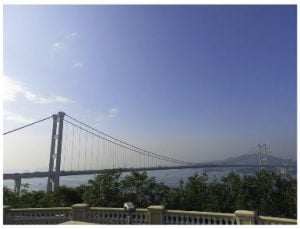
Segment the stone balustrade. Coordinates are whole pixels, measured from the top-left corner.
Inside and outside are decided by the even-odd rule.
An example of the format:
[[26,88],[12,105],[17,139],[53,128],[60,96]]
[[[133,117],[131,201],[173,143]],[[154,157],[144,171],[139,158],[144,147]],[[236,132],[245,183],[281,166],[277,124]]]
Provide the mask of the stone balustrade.
[[[12,209],[8,206],[4,206],[3,211],[3,220],[4,224],[60,224],[68,221],[73,222],[85,222],[97,224],[128,224],[128,213],[122,208],[93,207],[89,207],[88,204],[75,204],[70,207],[50,208],[28,208]],[[136,209],[136,211],[131,214],[131,223],[134,224],[221,224],[227,224],[231,225],[236,224],[297,224],[297,220],[291,219],[262,216],[256,216],[255,212],[253,211],[238,210],[233,213],[200,212],[194,211],[168,210],[163,206],[158,205],[152,205],[145,209]]]
[[236,224],[236,219],[234,214],[222,213],[203,212],[191,211],[168,210],[167,210],[166,210],[164,214],[164,223],[167,224],[227,224],[231,225]]
[[68,221],[72,219],[72,214],[71,209],[70,207],[66,207],[44,208],[28,208],[10,209],[9,207],[5,206],[4,207],[4,212],[3,210],[4,215],[3,218],[4,224],[59,224]]
[[[91,222],[99,224],[127,224],[128,222],[128,213],[123,210],[125,209],[121,208],[113,208],[95,207],[91,207],[87,213],[86,220],[87,222]],[[148,216],[148,211],[145,209],[136,209],[136,211],[132,213],[131,214],[131,223],[134,224],[147,224],[149,223]]]

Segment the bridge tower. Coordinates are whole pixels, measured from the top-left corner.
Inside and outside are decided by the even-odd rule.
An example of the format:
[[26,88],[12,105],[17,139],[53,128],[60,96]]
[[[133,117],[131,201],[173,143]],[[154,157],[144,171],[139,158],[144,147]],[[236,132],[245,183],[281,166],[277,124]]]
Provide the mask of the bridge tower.
[[260,169],[263,170],[268,164],[268,160],[267,149],[266,144],[262,144],[261,146],[259,143],[258,148],[259,157]]
[[[59,187],[60,170],[61,158],[61,154],[63,135],[63,122],[65,114],[64,112],[58,112],[58,114],[55,114],[51,117],[53,117],[53,123],[51,140],[50,153],[49,168],[49,172],[47,186],[47,192],[53,191],[55,188]],[[57,123],[58,125],[58,134],[57,131]],[[56,145],[56,140],[57,142],[57,148]]]

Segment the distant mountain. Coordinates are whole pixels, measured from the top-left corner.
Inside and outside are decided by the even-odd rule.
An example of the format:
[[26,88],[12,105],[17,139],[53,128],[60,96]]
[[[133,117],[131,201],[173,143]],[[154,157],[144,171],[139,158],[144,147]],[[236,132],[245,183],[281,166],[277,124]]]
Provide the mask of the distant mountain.
[[[256,154],[246,154],[234,157],[231,157],[227,159],[220,161],[214,161],[210,163],[227,164],[241,164],[239,165],[249,164],[253,165],[258,164],[259,166],[259,157],[258,153],[254,153]],[[292,165],[296,166],[298,162],[287,159],[284,159],[268,154],[268,164],[271,165]]]

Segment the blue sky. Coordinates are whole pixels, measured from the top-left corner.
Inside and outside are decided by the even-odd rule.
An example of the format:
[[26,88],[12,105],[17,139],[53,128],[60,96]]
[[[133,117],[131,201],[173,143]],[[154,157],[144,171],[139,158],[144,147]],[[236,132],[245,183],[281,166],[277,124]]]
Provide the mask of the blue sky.
[[267,143],[274,154],[296,159],[296,6],[122,6],[4,6],[4,79],[6,88],[4,99],[4,131],[16,127],[28,122],[47,116],[62,110],[114,136],[156,152],[164,152],[168,155],[188,161],[203,161],[219,159],[246,153],[257,144]]

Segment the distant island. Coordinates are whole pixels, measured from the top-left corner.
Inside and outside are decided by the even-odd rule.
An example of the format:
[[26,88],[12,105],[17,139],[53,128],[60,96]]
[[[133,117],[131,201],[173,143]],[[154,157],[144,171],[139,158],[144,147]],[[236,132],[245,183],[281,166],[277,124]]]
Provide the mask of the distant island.
[[[210,164],[237,165],[260,165],[258,153],[253,153],[251,154],[244,154],[239,156],[231,157],[228,158],[224,160],[205,162],[205,164]],[[297,161],[289,159],[284,159],[268,154],[268,165],[277,166],[279,167],[275,168],[269,168],[270,170],[279,171],[279,168],[286,166],[290,166],[292,168],[288,168],[290,169],[284,171],[284,172],[290,175],[295,176],[296,176],[297,170]],[[259,168],[260,167],[254,168],[256,167],[244,167],[242,168],[232,168],[233,171],[240,173],[255,173]],[[206,171],[221,171],[228,170],[228,168],[207,168]],[[282,169],[281,172],[283,172],[283,171]],[[198,163],[201,164],[203,163]]]
[[[250,165],[258,164],[259,166],[259,157],[257,153],[252,153],[254,154],[245,154],[238,156],[234,157],[230,157],[224,160],[218,161],[213,161],[210,163],[229,164],[238,164],[242,165],[247,164],[252,164]],[[283,159],[269,154],[268,157],[268,164],[273,165],[283,166],[286,165],[296,166],[297,164],[297,162],[290,159]]]

